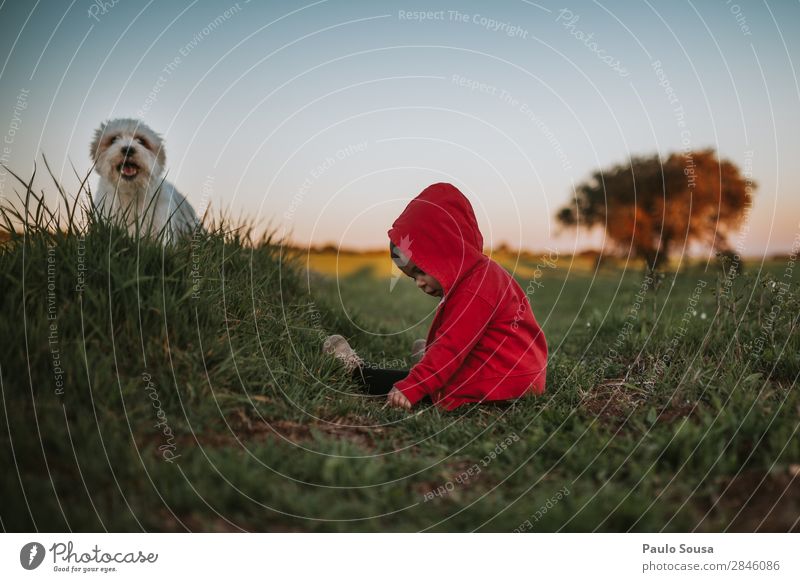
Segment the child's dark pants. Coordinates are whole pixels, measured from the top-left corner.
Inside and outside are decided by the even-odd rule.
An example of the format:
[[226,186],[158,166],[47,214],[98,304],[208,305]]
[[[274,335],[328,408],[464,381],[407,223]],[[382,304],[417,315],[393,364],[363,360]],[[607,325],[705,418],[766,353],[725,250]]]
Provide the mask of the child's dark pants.
[[394,384],[407,376],[410,370],[404,370],[388,369],[365,367],[356,367],[353,371],[353,377],[356,382],[365,386],[369,395],[386,395],[392,388]]

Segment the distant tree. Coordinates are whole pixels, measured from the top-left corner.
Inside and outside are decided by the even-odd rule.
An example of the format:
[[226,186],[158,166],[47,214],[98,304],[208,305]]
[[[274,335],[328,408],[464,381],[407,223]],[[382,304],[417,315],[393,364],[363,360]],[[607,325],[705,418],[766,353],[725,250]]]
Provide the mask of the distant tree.
[[727,160],[719,160],[712,148],[699,151],[673,153],[664,161],[657,155],[646,157],[632,157],[628,163],[616,165],[608,169],[595,171],[590,179],[576,187],[574,199],[558,211],[556,218],[564,226],[589,228],[604,227],[608,236],[619,249],[631,249],[635,255],[644,259],[651,268],[655,269],[665,264],[674,248],[693,242],[704,243],[719,251],[729,250],[728,237],[739,225],[756,186],[755,182],[744,178],[736,165]]

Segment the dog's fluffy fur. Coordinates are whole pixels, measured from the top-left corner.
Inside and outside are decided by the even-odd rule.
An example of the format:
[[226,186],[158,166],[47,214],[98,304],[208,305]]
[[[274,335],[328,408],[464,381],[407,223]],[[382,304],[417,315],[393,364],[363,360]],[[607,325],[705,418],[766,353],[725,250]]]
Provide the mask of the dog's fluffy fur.
[[123,216],[129,232],[134,235],[137,229],[143,236],[157,236],[163,229],[165,242],[173,241],[176,235],[188,233],[199,226],[197,215],[188,201],[172,184],[164,180],[166,158],[162,138],[138,119],[117,119],[103,123],[96,131],[90,149],[100,180],[94,198],[95,206],[103,215],[113,217]]

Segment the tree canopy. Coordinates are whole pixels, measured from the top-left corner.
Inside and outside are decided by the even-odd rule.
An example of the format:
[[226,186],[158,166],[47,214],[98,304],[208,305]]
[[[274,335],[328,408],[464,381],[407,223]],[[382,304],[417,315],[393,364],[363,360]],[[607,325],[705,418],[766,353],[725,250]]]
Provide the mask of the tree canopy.
[[562,225],[590,229],[601,226],[617,248],[643,258],[652,269],[665,264],[672,250],[697,241],[720,251],[729,251],[728,237],[740,224],[746,208],[751,204],[756,183],[743,175],[735,164],[727,160],[719,160],[713,149],[671,153],[664,161],[658,154],[644,157],[633,157],[626,163],[595,171],[590,179],[576,186],[574,199],[558,211],[556,218]]

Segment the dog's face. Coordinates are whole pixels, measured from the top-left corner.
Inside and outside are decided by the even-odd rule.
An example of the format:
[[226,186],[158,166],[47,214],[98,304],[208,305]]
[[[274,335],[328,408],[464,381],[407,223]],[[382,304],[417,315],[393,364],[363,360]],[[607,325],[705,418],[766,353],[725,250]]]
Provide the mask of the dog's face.
[[116,119],[100,125],[96,131],[90,150],[97,171],[108,180],[121,186],[126,184],[136,187],[147,187],[151,179],[158,179],[163,172],[166,163],[164,147],[160,136],[143,123],[134,119]]

